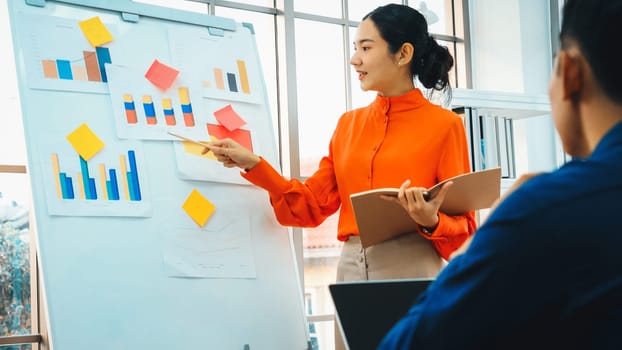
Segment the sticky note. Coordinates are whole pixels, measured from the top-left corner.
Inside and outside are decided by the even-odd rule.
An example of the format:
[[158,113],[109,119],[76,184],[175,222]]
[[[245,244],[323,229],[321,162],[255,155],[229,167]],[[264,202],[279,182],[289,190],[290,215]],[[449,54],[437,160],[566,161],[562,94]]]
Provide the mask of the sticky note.
[[168,89],[173,83],[177,77],[179,73],[179,71],[160,62],[156,58],[152,64],[145,74],[145,77],[154,85],[162,90]]
[[113,37],[101,20],[98,16],[82,21],[78,23],[80,28],[92,47],[95,47],[103,45],[112,41]]
[[246,121],[241,118],[233,109],[233,108],[230,104],[214,112],[213,113],[216,118],[218,122],[230,131],[233,131],[237,129],[246,124]]
[[219,139],[231,138],[252,152],[253,150],[252,145],[252,141],[250,131],[242,129],[238,129],[233,131],[229,131],[228,129],[223,126],[215,124],[209,124],[208,122],[207,126],[208,132],[210,136],[213,136]]
[[202,228],[212,215],[215,209],[215,206],[197,190],[194,188],[182,206],[184,210],[197,225],[198,225]]
[[[203,154],[202,155],[202,151],[206,148],[202,146],[192,142],[186,141],[182,141],[183,146],[185,152],[190,154],[208,158],[214,160],[218,159],[215,156],[212,151],[208,151],[207,153]],[[210,136],[211,141],[216,141],[218,140],[215,136]],[[199,142],[204,142],[203,140],[199,140]]]
[[97,136],[88,126],[87,124],[83,124],[65,137],[70,143],[78,154],[87,161],[100,151],[104,147],[104,143]]

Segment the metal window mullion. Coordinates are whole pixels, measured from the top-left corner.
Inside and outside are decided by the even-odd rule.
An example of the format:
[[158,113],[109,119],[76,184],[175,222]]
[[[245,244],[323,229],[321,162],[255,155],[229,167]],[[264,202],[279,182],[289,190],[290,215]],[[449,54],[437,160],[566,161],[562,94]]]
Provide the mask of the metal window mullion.
[[508,151],[509,157],[508,161],[509,167],[508,171],[510,178],[516,178],[515,150],[514,143],[514,139],[513,120],[510,118],[505,119],[506,141],[506,146]]

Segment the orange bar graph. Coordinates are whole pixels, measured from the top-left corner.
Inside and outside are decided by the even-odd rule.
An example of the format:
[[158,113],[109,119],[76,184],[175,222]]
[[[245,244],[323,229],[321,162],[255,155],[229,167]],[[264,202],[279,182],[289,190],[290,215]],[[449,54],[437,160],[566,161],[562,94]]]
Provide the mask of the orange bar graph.
[[147,124],[149,125],[153,125],[157,124],[157,121],[155,109],[152,97],[151,95],[144,95],[142,98],[143,106],[145,114]]
[[83,51],[83,55],[86,67],[87,75],[89,81],[95,81],[102,82],[99,66],[98,59],[95,51]]
[[214,76],[216,84],[217,89],[222,90],[224,90],[225,89],[224,80],[222,69],[218,68],[214,68]]
[[184,125],[190,127],[195,125],[191,102],[190,104],[189,89],[186,87],[180,87],[178,90],[180,102],[184,120]]
[[123,95],[124,103],[124,107],[126,114],[126,119],[128,124],[135,124],[138,122],[137,117],[136,109],[132,94],[125,94]]
[[42,62],[44,77],[47,78],[58,79],[58,73],[56,65],[56,61],[52,60],[42,60]]
[[172,102],[171,98],[163,98],[161,102],[162,102],[162,106],[165,118],[165,120],[166,124],[171,126],[176,125],[176,121],[172,104]]

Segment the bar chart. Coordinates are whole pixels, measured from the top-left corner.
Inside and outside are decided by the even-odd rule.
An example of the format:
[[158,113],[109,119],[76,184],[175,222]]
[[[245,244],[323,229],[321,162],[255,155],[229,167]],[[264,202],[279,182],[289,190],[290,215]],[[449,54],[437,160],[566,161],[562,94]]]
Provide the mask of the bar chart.
[[145,70],[133,66],[113,64],[107,64],[106,69],[109,81],[107,85],[118,137],[123,139],[142,140],[169,140],[173,138],[166,131],[176,132],[185,135],[190,135],[194,137],[207,136],[203,128],[198,128],[207,114],[205,100],[202,95],[201,80],[192,72],[182,71],[171,86],[164,90],[157,87],[145,77]]
[[[20,17],[20,29],[16,32],[23,54],[28,85],[31,88],[56,91],[68,91],[84,93],[107,94],[109,77],[105,66],[115,60],[117,63],[128,60],[123,57],[124,52],[117,49],[117,42],[100,43],[93,45],[89,43],[79,25],[77,20],[73,18],[51,17],[49,21],[45,19],[47,16],[23,13]],[[114,37],[119,32],[115,23],[105,23],[108,30]]]
[[115,201],[125,200],[126,201],[142,201],[141,185],[138,174],[139,171],[137,165],[135,151],[130,149],[126,154],[119,155],[119,161],[118,168],[107,168],[105,164],[101,163],[96,167],[98,171],[99,179],[99,184],[93,175],[88,162],[78,155],[79,169],[75,177],[69,176],[68,171],[62,171],[58,153],[51,154],[52,174],[56,188],[56,192],[57,198],[64,200],[92,200]]
[[[176,109],[181,112],[179,113],[183,118],[183,125],[186,127],[195,127],[195,120],[188,87],[180,87],[177,89],[178,95],[178,99],[174,100],[173,98],[164,96],[159,98],[159,103],[157,106],[152,94],[145,94],[141,96],[142,113],[146,125],[154,126],[158,124],[158,111],[162,111],[160,119],[168,126],[173,126],[177,125]],[[130,93],[123,93],[123,105],[125,112],[126,120],[127,124],[140,124],[137,112],[136,104],[134,100],[134,95]]]
[[190,103],[189,90],[187,87],[179,87],[179,97],[185,126],[191,127],[195,125],[195,122],[192,108],[192,104]]
[[74,60],[65,58],[49,59],[43,59],[41,62],[44,77],[48,79],[78,80],[82,81],[101,82],[108,82],[105,66],[106,63],[112,63],[110,51],[107,47],[96,47],[94,51],[82,51],[82,58]]
[[[194,77],[199,80],[201,96],[205,98],[259,104],[265,104],[265,92],[260,63],[250,55],[248,48],[254,44],[243,39],[231,41],[223,37],[203,35],[200,31],[188,30],[169,30],[169,34],[171,61],[178,70],[192,72]],[[189,43],[186,38],[190,36],[196,38],[196,42]]]
[[[221,68],[213,68],[213,76],[215,88],[219,90],[237,93],[251,94],[249,81],[245,60],[236,60],[237,72],[226,72]],[[206,88],[212,87],[210,80],[204,80],[202,85]],[[238,88],[238,81],[240,86]]]

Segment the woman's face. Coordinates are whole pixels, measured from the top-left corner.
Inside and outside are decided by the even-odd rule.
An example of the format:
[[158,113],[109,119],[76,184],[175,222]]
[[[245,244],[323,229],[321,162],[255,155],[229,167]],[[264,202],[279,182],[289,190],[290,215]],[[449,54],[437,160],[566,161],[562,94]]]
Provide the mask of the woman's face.
[[353,67],[358,75],[360,86],[363,91],[378,91],[381,95],[390,96],[400,95],[408,91],[414,87],[411,75],[406,62],[400,62],[399,57],[399,51],[395,54],[391,54],[388,47],[388,43],[382,38],[373,21],[369,17],[362,22],[358,28],[354,42],[354,52],[349,62]]

